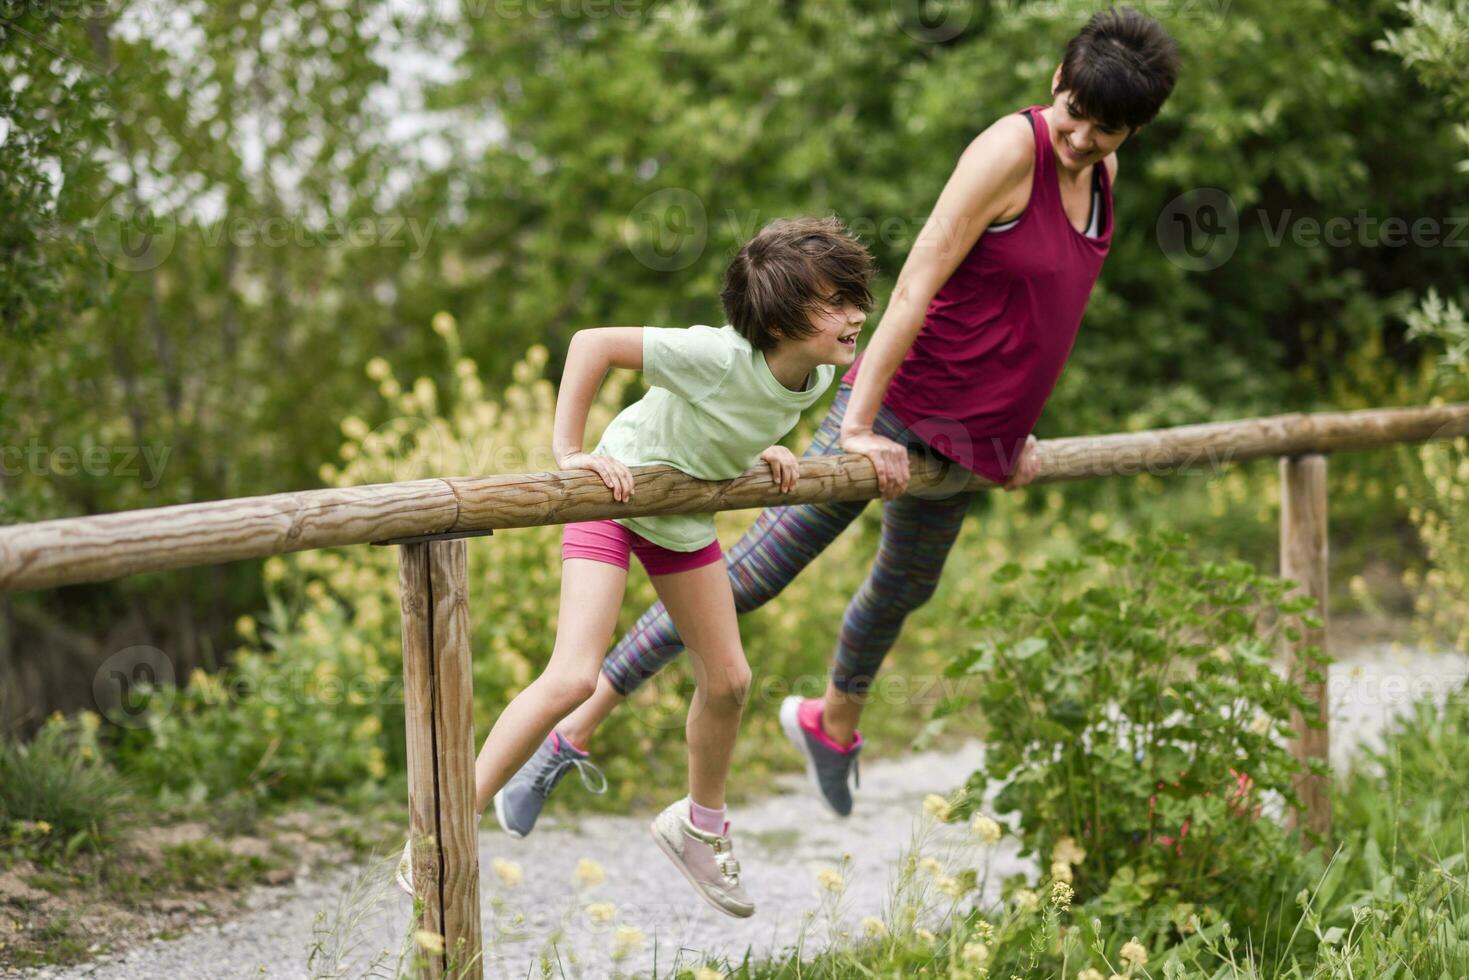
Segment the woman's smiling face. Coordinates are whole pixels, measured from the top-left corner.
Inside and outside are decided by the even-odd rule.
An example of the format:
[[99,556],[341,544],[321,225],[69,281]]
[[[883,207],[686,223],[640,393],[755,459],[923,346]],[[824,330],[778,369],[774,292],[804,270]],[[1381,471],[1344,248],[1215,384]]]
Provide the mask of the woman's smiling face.
[[1053,103],[1047,114],[1053,148],[1061,165],[1070,172],[1078,173],[1090,165],[1100,161],[1117,149],[1131,133],[1128,129],[1106,129],[1097,122],[1081,115],[1070,92],[1056,88],[1060,79],[1059,65],[1053,79]]

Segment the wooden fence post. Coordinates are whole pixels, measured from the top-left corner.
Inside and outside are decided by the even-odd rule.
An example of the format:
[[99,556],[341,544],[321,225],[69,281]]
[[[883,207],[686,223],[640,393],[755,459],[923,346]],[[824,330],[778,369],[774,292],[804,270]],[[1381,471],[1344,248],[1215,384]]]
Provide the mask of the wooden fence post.
[[[1301,631],[1300,641],[1289,651],[1289,668],[1304,692],[1316,702],[1320,728],[1307,728],[1304,718],[1298,716],[1294,726],[1300,734],[1293,744],[1294,755],[1305,765],[1315,760],[1329,765],[1329,706],[1326,667],[1320,667],[1321,680],[1309,680],[1305,675],[1309,667],[1303,656],[1303,648],[1312,644],[1327,654],[1326,628],[1328,584],[1327,460],[1323,454],[1308,454],[1296,457],[1283,457],[1280,461],[1281,520],[1280,533],[1280,576],[1296,581],[1301,586],[1290,594],[1304,594],[1317,599],[1321,628],[1309,628],[1297,619],[1293,624]],[[1305,806],[1305,828],[1327,841],[1331,831],[1330,777],[1304,773],[1297,781],[1296,789]]]
[[408,783],[415,894],[425,905],[420,928],[444,937],[444,956],[432,956],[423,975],[429,979],[483,975],[477,834],[474,806],[474,758],[469,621],[467,599],[466,545],[463,540],[429,540],[399,545]]

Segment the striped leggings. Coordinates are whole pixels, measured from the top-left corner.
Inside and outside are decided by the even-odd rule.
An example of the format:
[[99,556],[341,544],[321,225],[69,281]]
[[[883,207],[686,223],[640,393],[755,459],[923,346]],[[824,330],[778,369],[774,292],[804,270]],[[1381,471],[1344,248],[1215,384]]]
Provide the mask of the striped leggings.
[[[835,688],[860,695],[866,692],[908,614],[926,602],[936,588],[945,559],[959,531],[973,493],[965,491],[930,500],[907,496],[884,503],[881,539],[876,559],[866,580],[848,606],[841,626],[831,677]],[[763,510],[753,526],[725,556],[737,612],[743,614],[771,600],[861,513],[868,501],[848,501],[771,507]],[[602,669],[616,690],[625,696],[681,653],[683,645],[661,601],[647,610],[607,657]],[[851,390],[843,384],[805,455],[840,454],[839,431]],[[874,431],[922,452],[935,453],[916,439],[885,406],[874,421]]]

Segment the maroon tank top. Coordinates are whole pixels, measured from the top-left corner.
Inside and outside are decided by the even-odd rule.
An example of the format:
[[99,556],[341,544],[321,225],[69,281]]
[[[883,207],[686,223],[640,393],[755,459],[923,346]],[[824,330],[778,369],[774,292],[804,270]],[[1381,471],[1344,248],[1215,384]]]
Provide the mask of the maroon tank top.
[[[1104,163],[1098,162],[1102,212],[1097,239],[1076,231],[1063,209],[1052,145],[1040,105],[1021,111],[1030,115],[1034,131],[1035,163],[1029,202],[1013,227],[985,231],[928,305],[923,327],[896,373],[882,401],[920,441],[969,470],[1001,484],[1007,480],[1064,367],[1097,276],[1109,250],[1113,221],[1110,178]],[[862,357],[858,358],[842,380],[849,384],[856,380]]]

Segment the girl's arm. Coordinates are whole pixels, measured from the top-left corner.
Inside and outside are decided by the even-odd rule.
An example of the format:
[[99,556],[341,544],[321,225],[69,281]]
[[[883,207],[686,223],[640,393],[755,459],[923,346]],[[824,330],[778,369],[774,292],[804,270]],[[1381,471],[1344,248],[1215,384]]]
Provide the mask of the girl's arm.
[[591,469],[597,472],[619,502],[626,501],[634,492],[634,481],[630,470],[619,461],[607,456],[586,454],[582,450],[586,423],[591,404],[609,368],[618,367],[641,370],[643,366],[642,327],[610,327],[581,330],[574,334],[570,344],[557,397],[553,427],[553,455],[562,469]]
[[901,445],[871,431],[878,409],[896,371],[921,330],[928,305],[984,231],[1002,211],[1010,192],[1022,182],[1033,166],[1034,137],[1029,124],[1018,116],[1006,116],[981,133],[965,150],[906,259],[884,315],[864,353],[863,360],[844,418],[839,441],[844,451],[863,453],[873,460],[882,497],[890,500],[904,493],[910,477],[907,451]]

